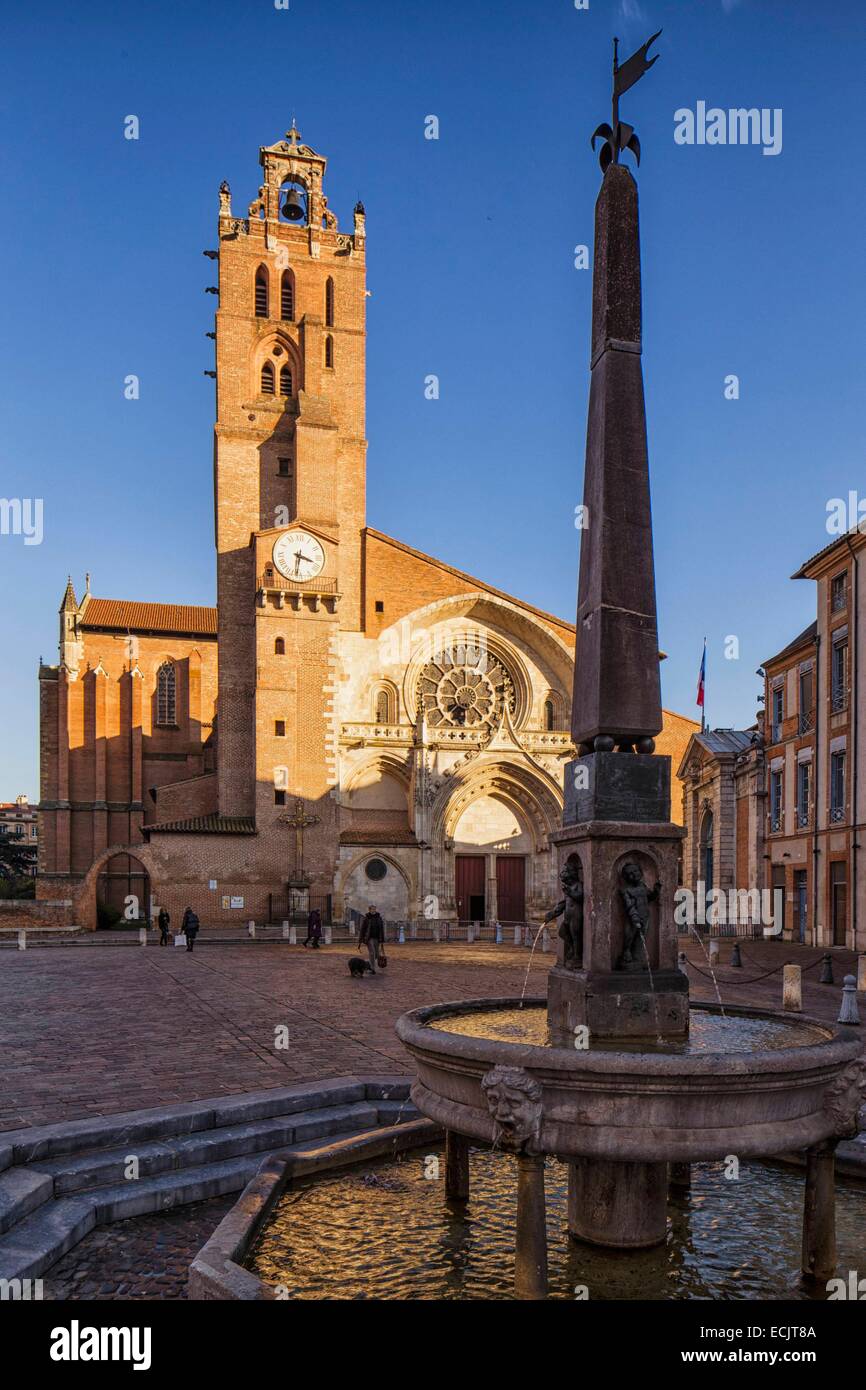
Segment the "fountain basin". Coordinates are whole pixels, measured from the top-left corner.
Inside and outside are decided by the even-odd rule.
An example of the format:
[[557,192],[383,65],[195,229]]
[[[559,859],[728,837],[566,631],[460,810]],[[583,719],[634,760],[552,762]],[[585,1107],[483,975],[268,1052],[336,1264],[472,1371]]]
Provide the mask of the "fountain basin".
[[[542,1093],[540,1121],[532,1148],[564,1158],[586,1157],[626,1162],[698,1161],[735,1155],[756,1157],[806,1148],[848,1131],[849,1115],[855,1116],[862,1077],[861,1040],[857,1029],[797,1016],[796,1027],[815,1039],[806,1044],[755,1051],[675,1052],[616,1050],[609,1045],[582,1051],[445,1032],[448,1023],[493,1010],[517,1010],[522,1001],[513,997],[440,1004],[411,1011],[400,1017],[395,1030],[414,1060],[417,1073],[411,1096],[419,1111],[447,1129],[484,1143],[494,1143],[497,1131],[481,1082],[494,1067],[518,1068],[540,1085]],[[738,1019],[761,1020],[790,1028],[791,1016],[748,1008],[726,1008],[732,1028]],[[691,1005],[693,1014],[722,1014],[717,1005]],[[527,1008],[544,1008],[544,998],[525,999]]]

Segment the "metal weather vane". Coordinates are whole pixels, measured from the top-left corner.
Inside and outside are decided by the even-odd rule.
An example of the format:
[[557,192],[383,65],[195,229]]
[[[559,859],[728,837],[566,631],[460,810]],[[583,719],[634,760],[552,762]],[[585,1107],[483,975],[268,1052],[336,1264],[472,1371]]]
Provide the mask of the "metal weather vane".
[[618,39],[614,37],[612,116],[612,124],[601,123],[591,136],[591,145],[594,151],[596,139],[603,139],[598,159],[603,172],[612,163],[618,163],[620,150],[630,149],[640,165],[640,143],[633,126],[619,120],[619,98],[642,77],[657,60],[658,54],[647,60],[647,50],[663,30],[659,29],[622,66],[618,64]]

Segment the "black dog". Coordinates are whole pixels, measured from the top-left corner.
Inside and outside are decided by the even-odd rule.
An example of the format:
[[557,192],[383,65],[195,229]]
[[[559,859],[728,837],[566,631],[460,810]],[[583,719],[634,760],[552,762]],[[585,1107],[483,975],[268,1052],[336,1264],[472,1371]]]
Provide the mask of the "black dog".
[[374,973],[368,961],[356,956],[348,959],[348,966],[350,973],[353,978],[362,978],[365,972],[372,974]]

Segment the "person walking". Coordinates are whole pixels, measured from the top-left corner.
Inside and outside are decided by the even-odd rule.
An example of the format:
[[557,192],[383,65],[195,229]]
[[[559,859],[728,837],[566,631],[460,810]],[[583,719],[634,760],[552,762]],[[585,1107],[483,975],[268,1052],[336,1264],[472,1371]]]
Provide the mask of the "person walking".
[[157,917],[160,936],[159,941],[159,946],[167,946],[169,941],[170,919],[170,914],[166,908],[162,906]]
[[313,909],[309,912],[307,927],[307,936],[303,944],[305,948],[311,942],[314,949],[318,949],[320,945],[320,940],[322,933],[321,915],[318,909]]
[[193,950],[194,942],[199,930],[199,918],[190,907],[185,908],[182,924],[182,930],[186,937],[187,946],[186,948],[189,953]]
[[384,941],[384,922],[375,905],[370,905],[367,913],[363,919],[359,935],[359,946],[366,945],[372,974],[378,973],[378,959],[381,946]]

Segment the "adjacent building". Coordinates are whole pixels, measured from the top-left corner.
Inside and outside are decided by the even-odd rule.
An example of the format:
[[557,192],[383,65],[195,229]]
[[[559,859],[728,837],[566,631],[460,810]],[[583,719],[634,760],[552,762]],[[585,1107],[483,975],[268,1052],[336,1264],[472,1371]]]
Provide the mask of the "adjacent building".
[[31,856],[32,866],[28,872],[34,876],[37,871],[38,825],[37,808],[29,803],[27,796],[22,794],[12,802],[0,803],[0,833],[12,838]]
[[781,889],[784,907],[784,939],[809,945],[866,950],[866,894],[858,868],[858,834],[863,825],[864,753],[859,738],[866,702],[866,673],[857,670],[857,637],[863,626],[865,537],[856,531],[839,537],[800,567],[793,577],[816,582],[817,617],[807,628],[763,664],[764,708],[752,730],[718,730],[692,736],[680,767],[684,788],[684,821],[688,836],[684,857],[684,883],[696,891],[698,883],[725,888]]

